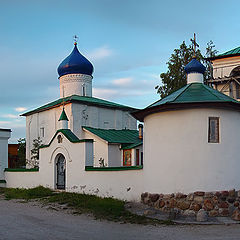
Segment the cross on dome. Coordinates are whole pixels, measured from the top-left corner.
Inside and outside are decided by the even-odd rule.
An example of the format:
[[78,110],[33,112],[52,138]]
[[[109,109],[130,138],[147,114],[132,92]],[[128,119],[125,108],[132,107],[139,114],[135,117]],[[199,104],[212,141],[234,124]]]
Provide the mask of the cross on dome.
[[193,45],[194,55],[193,57],[196,57],[196,47],[199,47],[199,45],[196,41],[196,35],[194,32],[194,38],[189,40],[191,41]]
[[74,45],[78,45],[77,44],[79,37],[76,35],[73,36],[74,41]]

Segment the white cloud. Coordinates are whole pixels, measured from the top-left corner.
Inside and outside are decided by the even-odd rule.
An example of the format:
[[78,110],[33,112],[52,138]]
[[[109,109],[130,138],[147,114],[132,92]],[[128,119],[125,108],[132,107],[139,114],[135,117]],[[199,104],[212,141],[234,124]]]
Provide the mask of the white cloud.
[[118,94],[118,91],[114,89],[100,88],[93,88],[93,96],[96,97],[106,99],[111,99]]
[[16,119],[20,117],[18,115],[10,114],[3,114],[5,115],[1,115],[5,118]]
[[10,124],[10,122],[8,121],[0,121],[0,125],[1,127],[5,127],[5,126]]
[[16,109],[15,107],[15,111],[20,112],[26,111],[28,109],[24,107],[17,107]]
[[130,86],[128,85],[132,82],[132,78],[130,77],[126,77],[128,78],[121,78],[113,80],[112,79],[112,84],[116,86],[119,86],[124,87],[122,86],[126,87],[124,86]]
[[108,57],[112,55],[113,53],[113,51],[107,46],[102,46],[102,47],[95,49],[91,52],[88,55],[88,57],[92,60],[100,60]]

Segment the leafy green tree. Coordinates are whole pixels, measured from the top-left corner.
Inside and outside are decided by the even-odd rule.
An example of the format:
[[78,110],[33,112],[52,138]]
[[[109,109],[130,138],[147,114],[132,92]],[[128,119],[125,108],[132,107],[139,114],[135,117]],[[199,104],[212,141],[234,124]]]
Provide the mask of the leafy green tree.
[[[215,48],[215,46],[212,40],[210,40],[207,44],[205,57],[208,58],[210,58],[216,56],[218,52]],[[204,64],[206,68],[206,72],[205,76],[206,82],[213,77],[213,69],[211,64],[210,61],[204,60]]]
[[32,160],[28,161],[28,165],[33,168],[37,168],[39,165],[39,149],[41,145],[42,147],[42,141],[39,136],[38,138],[33,140],[33,146],[31,150],[31,159]]
[[[162,85],[154,87],[157,89],[157,90],[158,95],[159,93],[161,98],[165,97],[170,94],[179,89],[187,84],[186,75],[184,68],[192,59],[194,55],[194,51],[192,45],[187,46],[185,42],[184,40],[183,42],[178,49],[174,49],[174,51],[169,60],[167,63],[168,69],[166,73],[161,73],[160,76],[162,83]],[[197,50],[196,51],[196,59],[203,63],[207,68],[206,75],[205,77],[209,78],[211,76],[211,72],[210,65],[208,66],[209,63],[205,60],[199,49]],[[214,47],[212,40],[207,45],[206,52],[207,56],[214,56],[217,52],[218,51],[214,50],[215,45]]]

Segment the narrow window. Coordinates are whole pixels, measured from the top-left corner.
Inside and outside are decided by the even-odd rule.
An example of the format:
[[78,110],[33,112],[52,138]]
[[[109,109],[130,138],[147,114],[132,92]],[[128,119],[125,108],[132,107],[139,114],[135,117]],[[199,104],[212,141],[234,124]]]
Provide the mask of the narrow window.
[[208,136],[208,142],[211,143],[219,143],[219,117],[209,117],[209,121]]
[[141,164],[143,167],[143,152],[141,152]]
[[139,149],[136,149],[136,164],[138,167],[139,163]]
[[41,127],[40,130],[40,136],[43,137],[44,137],[45,133],[44,135],[44,127]]
[[86,96],[86,92],[84,91],[86,91],[85,86],[85,85],[84,83],[82,86],[82,96]]

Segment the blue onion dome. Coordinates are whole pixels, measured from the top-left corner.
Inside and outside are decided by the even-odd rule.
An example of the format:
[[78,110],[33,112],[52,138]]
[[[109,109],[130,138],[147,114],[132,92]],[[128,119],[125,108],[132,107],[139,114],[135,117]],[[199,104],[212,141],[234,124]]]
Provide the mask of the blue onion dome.
[[93,71],[93,66],[90,61],[85,58],[79,51],[77,47],[77,43],[74,43],[74,48],[70,55],[62,61],[57,70],[60,77],[64,75],[71,74],[81,74],[92,75]]
[[206,69],[204,65],[202,64],[194,57],[185,67],[184,69],[187,74],[192,73],[199,73],[204,74],[204,73]]

